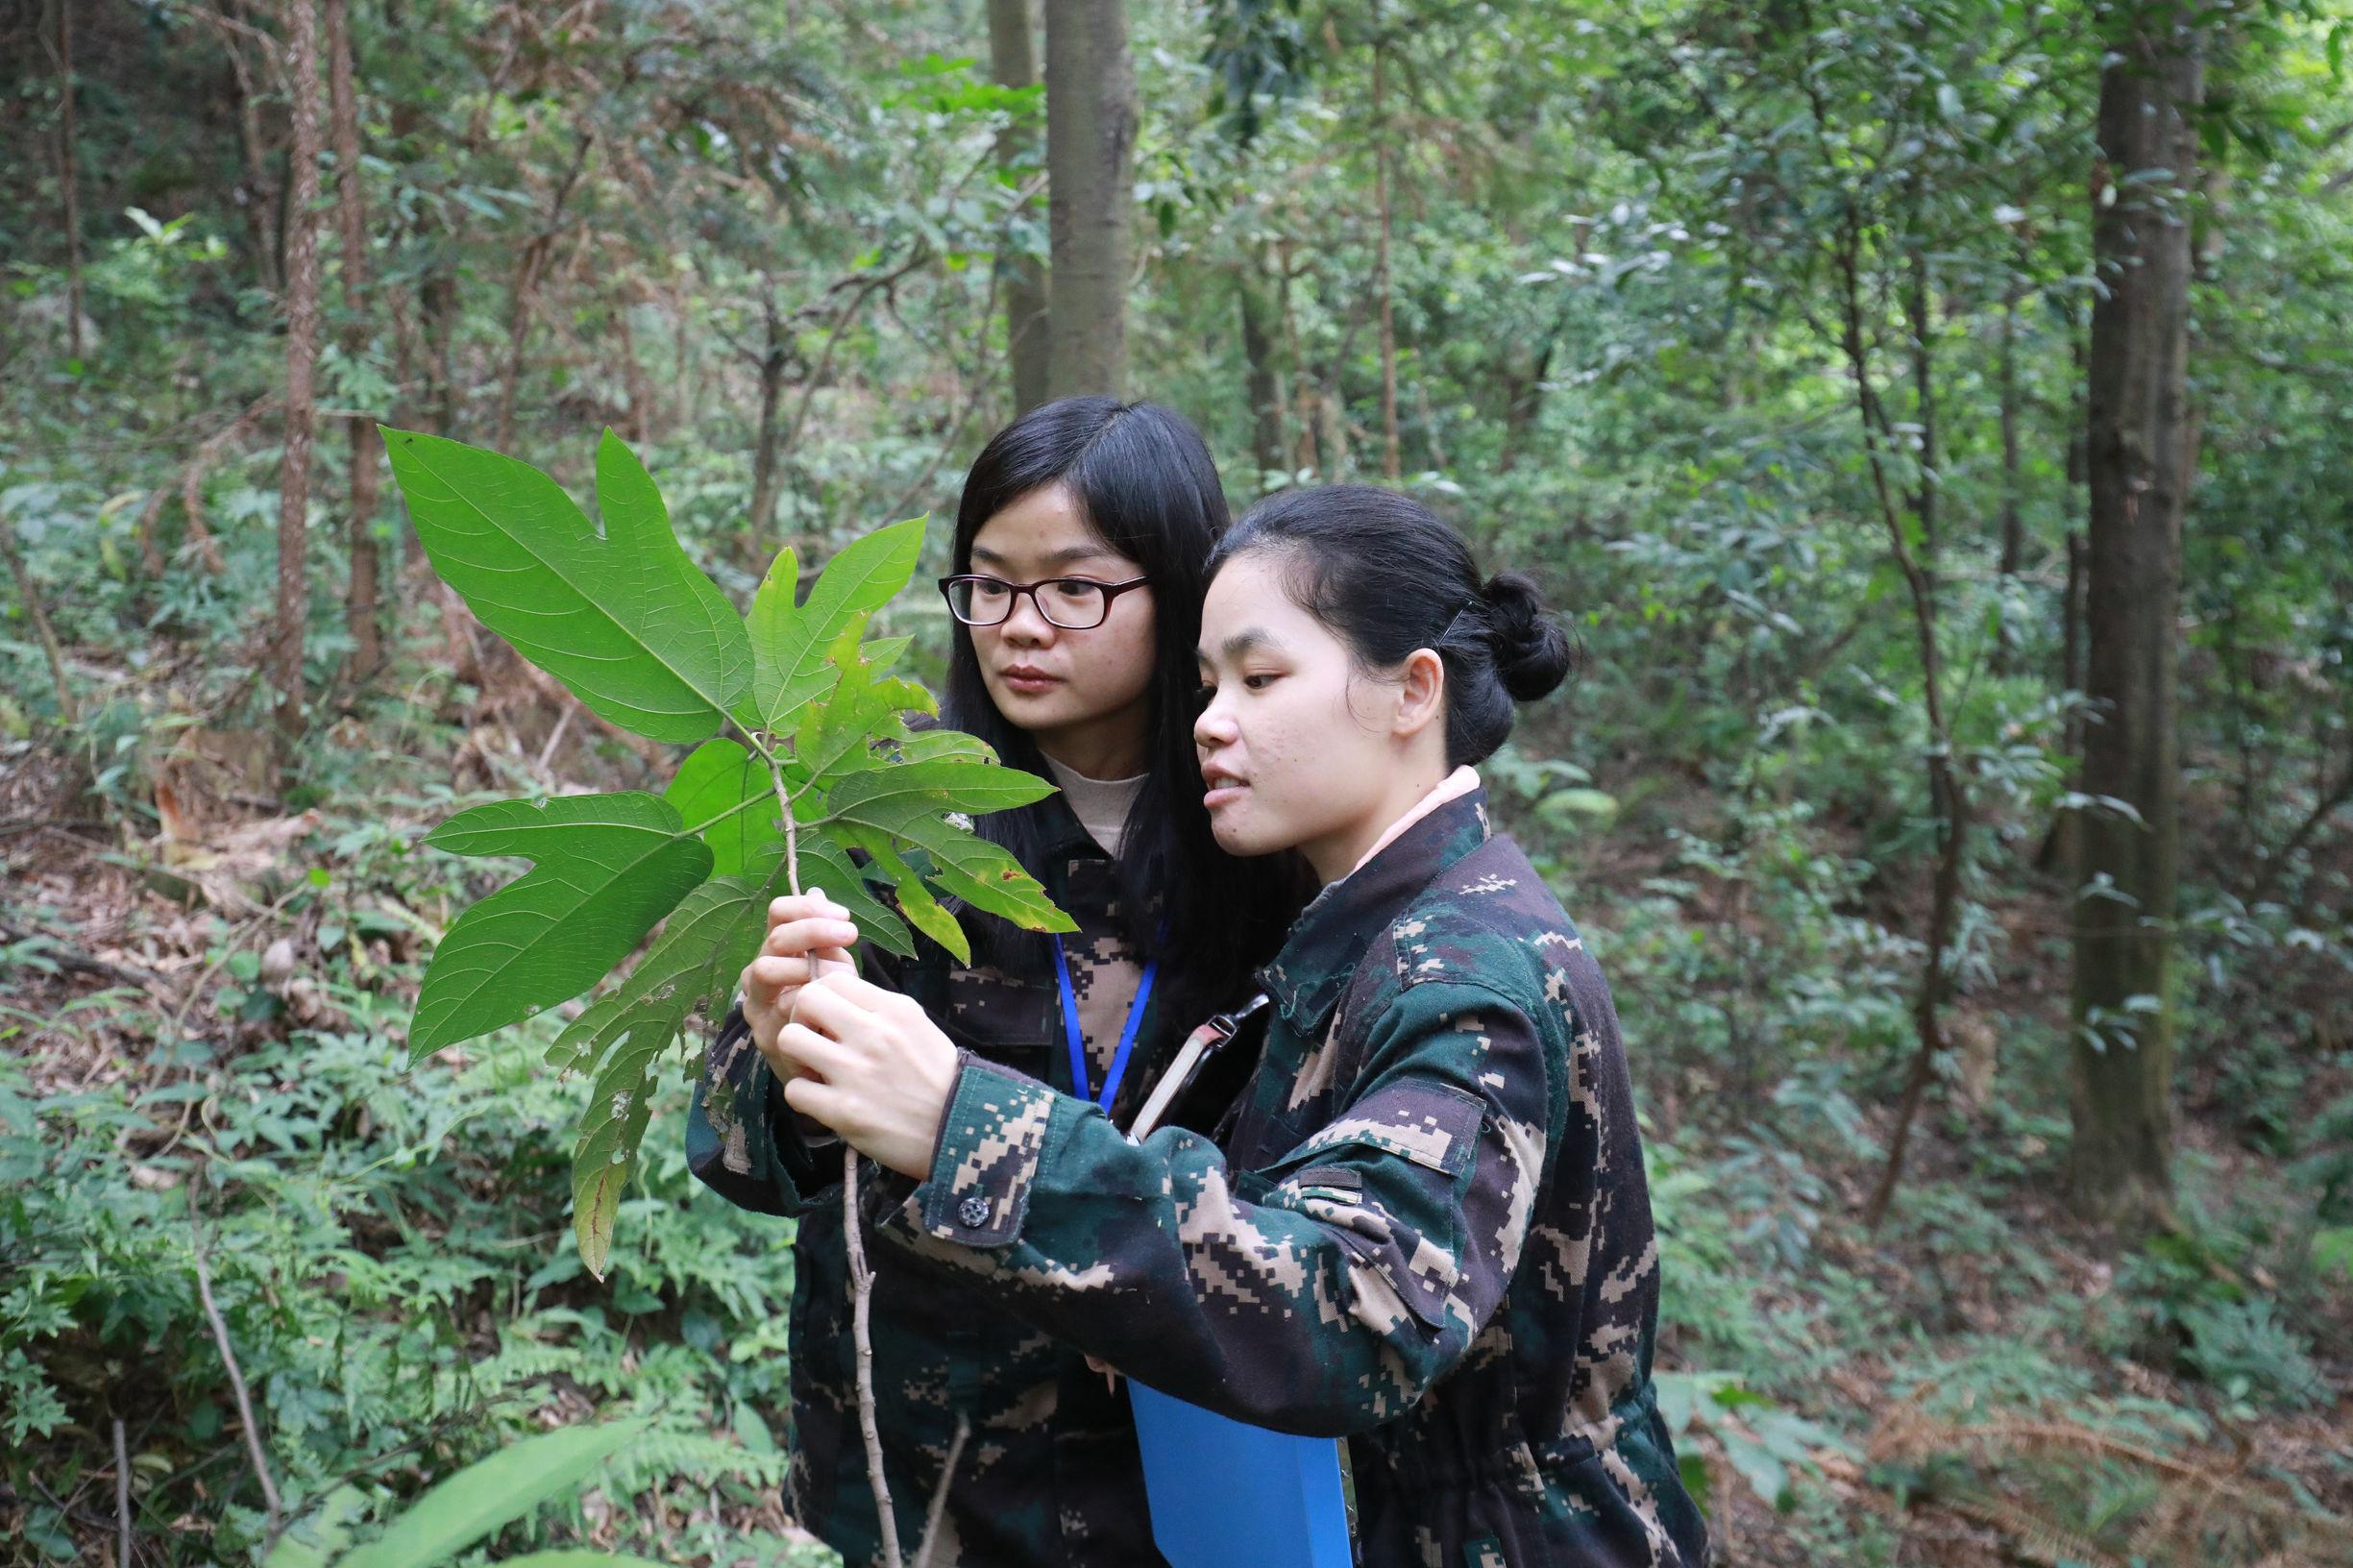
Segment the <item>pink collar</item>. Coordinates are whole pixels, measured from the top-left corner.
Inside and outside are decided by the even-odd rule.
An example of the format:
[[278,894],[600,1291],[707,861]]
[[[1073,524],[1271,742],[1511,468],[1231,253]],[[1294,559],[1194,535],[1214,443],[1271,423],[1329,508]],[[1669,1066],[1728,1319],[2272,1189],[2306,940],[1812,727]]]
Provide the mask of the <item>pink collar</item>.
[[1384,831],[1350,871],[1349,876],[1360,870],[1385,848],[1415,824],[1446,803],[1471,794],[1482,786],[1480,778],[1473,766],[1463,765],[1457,768]]

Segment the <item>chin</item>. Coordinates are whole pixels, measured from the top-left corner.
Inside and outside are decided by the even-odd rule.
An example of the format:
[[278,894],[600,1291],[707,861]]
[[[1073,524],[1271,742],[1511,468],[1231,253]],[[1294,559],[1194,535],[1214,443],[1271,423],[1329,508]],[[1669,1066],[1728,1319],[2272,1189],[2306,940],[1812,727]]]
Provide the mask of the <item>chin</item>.
[[1250,858],[1273,853],[1288,846],[1278,835],[1245,821],[1230,821],[1224,819],[1232,813],[1230,806],[1225,814],[1213,818],[1212,827],[1213,839],[1225,853],[1240,858]]

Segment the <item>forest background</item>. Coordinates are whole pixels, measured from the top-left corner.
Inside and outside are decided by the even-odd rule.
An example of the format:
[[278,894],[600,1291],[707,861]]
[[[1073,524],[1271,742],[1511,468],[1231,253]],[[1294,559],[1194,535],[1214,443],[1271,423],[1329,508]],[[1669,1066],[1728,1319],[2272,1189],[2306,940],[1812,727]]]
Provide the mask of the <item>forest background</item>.
[[[1663,1394],[1728,1564],[2344,1561],[2353,1484],[2353,127],[2343,0],[2093,4],[2078,0],[0,0],[0,1561],[244,1562],[341,1486],[364,1528],[521,1435],[627,1411],[651,1426],[576,1490],[475,1551],[577,1542],[679,1563],[827,1562],[781,1508],[790,1259],[779,1226],[698,1193],[675,1138],[686,1079],[671,1073],[602,1284],[570,1245],[570,1138],[587,1089],[540,1066],[555,1015],[408,1066],[404,1037],[422,966],[454,912],[510,873],[418,846],[432,822],[483,798],[646,786],[676,758],[601,721],[475,624],[422,562],[372,430],[377,419],[513,453],[585,495],[597,433],[617,429],[657,475],[689,552],[741,605],[780,546],[809,566],[885,521],[951,514],[959,474],[988,432],[1047,395],[1110,388],[1172,404],[1206,429],[1237,505],[1280,485],[1371,478],[1417,493],[1570,610],[1590,662],[1487,769],[1491,789],[1599,953],[1627,1020],[1664,1251]],[[944,615],[916,595],[879,620],[937,676]]]

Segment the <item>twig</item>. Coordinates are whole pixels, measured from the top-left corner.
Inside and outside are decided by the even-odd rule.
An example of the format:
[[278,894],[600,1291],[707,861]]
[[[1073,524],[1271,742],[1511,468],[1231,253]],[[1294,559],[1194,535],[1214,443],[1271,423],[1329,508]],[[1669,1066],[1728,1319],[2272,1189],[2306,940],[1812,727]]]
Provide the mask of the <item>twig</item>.
[[[870,1320],[873,1275],[866,1258],[860,1225],[858,1150],[845,1140],[843,1194],[846,1252],[852,1296],[852,1324],[860,1430],[867,1457],[870,1482],[876,1506],[880,1543],[887,1568],[902,1568],[903,1563],[876,1418]],[[791,891],[797,897],[803,893],[797,864],[797,826],[778,759],[771,752],[769,761],[786,840],[785,863]]]
[[250,1394],[227,1329],[212,1293],[203,1239],[196,1182],[188,1186],[192,1253],[201,1301],[229,1377],[239,1412],[249,1455],[264,1495],[266,1509],[266,1536],[259,1556],[266,1560],[282,1530],[280,1499],[260,1439]]
[[927,1509],[924,1532],[910,1568],[927,1568],[939,1533],[950,1489],[970,1432],[970,1422],[968,1414],[960,1412],[942,1473]]
[[127,1449],[124,1424],[118,1416],[110,1421],[115,1466],[115,1488],[117,1522],[117,1568],[131,1568],[133,1533]]

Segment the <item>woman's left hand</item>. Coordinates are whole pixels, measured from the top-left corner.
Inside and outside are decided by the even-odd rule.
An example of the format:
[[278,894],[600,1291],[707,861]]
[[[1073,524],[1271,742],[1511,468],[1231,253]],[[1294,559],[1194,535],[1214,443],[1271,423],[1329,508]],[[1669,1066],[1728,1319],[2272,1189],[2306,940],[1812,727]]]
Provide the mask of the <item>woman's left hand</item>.
[[801,1070],[782,1086],[788,1107],[820,1121],[881,1165],[919,1179],[929,1175],[939,1128],[958,1072],[957,1048],[914,1000],[844,972],[834,972],[802,985],[792,999],[792,1016],[776,1036],[776,1048]]

